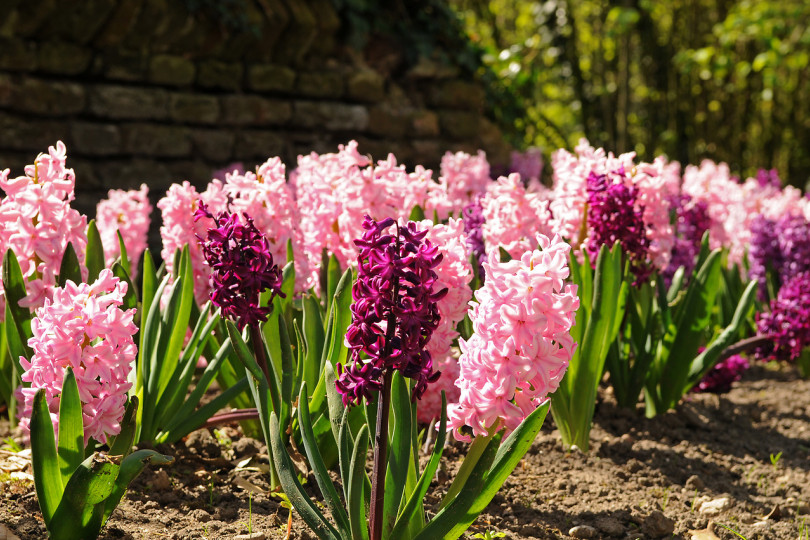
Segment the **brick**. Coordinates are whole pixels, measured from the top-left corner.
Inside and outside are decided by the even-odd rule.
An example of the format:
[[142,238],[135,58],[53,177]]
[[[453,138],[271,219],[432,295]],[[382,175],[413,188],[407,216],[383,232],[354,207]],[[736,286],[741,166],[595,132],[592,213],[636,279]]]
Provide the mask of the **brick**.
[[356,101],[375,103],[383,100],[385,96],[385,82],[382,76],[374,70],[363,70],[357,72],[350,76],[347,82],[347,96]]
[[82,154],[103,156],[117,154],[121,152],[121,134],[118,126],[113,124],[102,124],[78,121],[71,124],[71,131],[73,144],[72,148]]
[[134,154],[161,157],[185,157],[191,154],[192,146],[188,130],[184,127],[137,123],[122,126],[123,151]]
[[409,115],[401,111],[393,109],[389,106],[383,105],[373,107],[369,111],[369,126],[368,131],[373,134],[396,138],[403,137],[409,129],[411,123]]
[[212,177],[213,169],[211,166],[198,160],[190,161],[183,160],[169,163],[167,165],[168,170],[174,182],[179,182],[187,180],[201,191],[205,190]]
[[283,155],[286,146],[285,137],[282,133],[269,131],[257,131],[251,130],[242,132],[237,135],[237,142],[235,150],[235,159],[240,160],[260,159],[265,160],[270,157]]
[[90,91],[90,111],[97,116],[113,119],[165,119],[168,115],[168,93],[163,90],[119,86],[104,85],[97,86]]
[[138,189],[143,182],[148,184],[152,193],[158,193],[166,189],[171,185],[173,176],[165,165],[150,159],[135,158],[126,160],[106,161],[96,164],[96,173],[100,178],[109,179],[115,179],[117,189]]
[[85,72],[89,68],[92,57],[92,50],[86,47],[67,42],[48,41],[41,44],[38,49],[38,70],[50,73],[65,75],[77,75]]
[[23,40],[5,37],[0,37],[0,51],[4,51],[0,55],[0,69],[11,71],[32,71],[37,69],[37,53],[35,44],[32,42],[27,42]]
[[85,108],[86,102],[85,89],[79,84],[29,78],[27,78],[7,80],[11,84],[7,86],[0,77],[0,103],[5,105],[17,111],[33,113],[40,115],[59,116],[77,114]]
[[412,115],[411,128],[411,133],[416,136],[421,137],[434,137],[439,135],[440,131],[438,115],[432,111],[426,110],[419,110]]
[[257,96],[241,96],[235,95],[222,98],[222,119],[224,124],[239,125],[282,125],[287,123],[292,116],[292,107],[289,102],[264,98]]
[[147,75],[149,58],[143,54],[133,50],[127,50],[125,49],[107,52],[102,57],[102,68],[106,78],[114,80],[129,81],[141,81],[145,79]]
[[167,55],[156,55],[150,59],[148,77],[149,81],[158,84],[162,84],[174,86],[186,86],[190,85],[194,82],[196,71],[194,63],[187,59],[179,56]]
[[248,85],[251,90],[262,92],[291,92],[295,82],[296,72],[289,67],[273,64],[257,64],[248,67]]
[[30,152],[31,156],[30,163],[38,153],[47,151],[48,147],[53,145],[60,139],[70,148],[70,138],[69,127],[67,123],[58,121],[33,119],[9,114],[0,113],[0,133],[2,133],[2,143],[3,149],[19,150]]
[[483,87],[479,84],[473,82],[461,80],[449,80],[442,81],[432,87],[430,94],[430,103],[437,107],[457,109],[464,109],[479,112],[483,110],[485,95]]
[[201,95],[197,94],[173,93],[169,99],[169,113],[172,120],[183,123],[206,124],[212,124],[218,122],[220,115],[220,107],[218,99],[214,96]]
[[441,131],[452,139],[463,140],[470,140],[475,138],[478,132],[480,115],[465,111],[441,111],[439,114],[439,120]]
[[99,47],[106,48],[115,46],[121,43],[135,24],[146,0],[117,0],[115,10],[109,18],[104,24],[99,34],[95,40],[95,45]]
[[342,103],[298,101],[294,103],[294,110],[293,123],[296,127],[311,128],[324,128],[331,131],[364,131],[369,126],[369,114],[367,109],[360,105],[347,105]]
[[334,72],[320,72],[307,72],[299,73],[296,89],[299,94],[308,97],[313,97],[322,98],[326,97],[333,98],[341,98],[344,94],[344,82],[343,77],[340,73]]
[[235,63],[228,63],[215,60],[199,61],[197,76],[197,83],[204,88],[212,88],[228,90],[238,90],[242,85],[243,68],[241,64]]
[[190,135],[194,155],[206,160],[216,162],[225,162],[232,159],[235,137],[233,133],[219,129],[192,129]]

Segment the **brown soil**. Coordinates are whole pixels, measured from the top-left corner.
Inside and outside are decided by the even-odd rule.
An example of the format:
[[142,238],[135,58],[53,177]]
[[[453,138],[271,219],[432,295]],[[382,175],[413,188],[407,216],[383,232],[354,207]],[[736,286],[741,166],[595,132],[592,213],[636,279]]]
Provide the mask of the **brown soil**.
[[[619,410],[608,390],[600,391],[590,454],[564,453],[551,418],[526,457],[470,531],[470,535],[500,532],[512,539],[550,539],[578,537],[603,538],[668,538],[704,540],[739,538],[721,525],[734,529],[747,539],[810,539],[810,381],[799,379],[794,369],[756,366],[726,396],[692,395],[676,410],[654,419],[645,419],[642,411]],[[177,456],[173,466],[145,471],[134,483],[102,534],[103,539],[201,539],[228,538],[257,531],[277,540],[286,536],[289,512],[278,497],[268,495],[266,448],[232,428],[222,429],[219,440],[198,431],[182,444],[158,449]],[[19,482],[2,482],[0,490],[0,521],[23,540],[46,538],[33,487]],[[455,469],[464,446],[456,443],[447,448],[446,460],[434,490],[426,497],[429,505],[436,503],[447,485],[449,472]],[[293,514],[291,538],[312,538],[297,515]]]

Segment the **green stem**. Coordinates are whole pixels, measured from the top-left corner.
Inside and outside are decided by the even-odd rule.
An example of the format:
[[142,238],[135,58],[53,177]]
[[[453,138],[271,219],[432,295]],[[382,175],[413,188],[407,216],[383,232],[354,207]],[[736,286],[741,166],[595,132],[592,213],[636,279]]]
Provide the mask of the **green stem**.
[[461,491],[466,484],[469,477],[500,426],[500,420],[498,420],[495,425],[491,428],[489,434],[485,436],[476,436],[458,472],[441,502],[438,509],[440,510],[449,504]]
[[388,443],[388,425],[393,371],[389,369],[385,371],[383,386],[378,404],[372,476],[372,489],[370,507],[370,540],[381,540],[382,536],[384,509],[385,477],[386,471]]

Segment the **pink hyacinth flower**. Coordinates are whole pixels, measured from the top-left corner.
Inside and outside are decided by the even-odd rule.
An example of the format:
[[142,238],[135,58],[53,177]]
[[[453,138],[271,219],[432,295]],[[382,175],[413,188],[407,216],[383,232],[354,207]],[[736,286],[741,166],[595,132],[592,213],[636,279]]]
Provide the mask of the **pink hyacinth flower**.
[[22,380],[30,384],[29,388],[19,387],[17,397],[21,402],[20,425],[28,432],[34,397],[38,389],[44,389],[54,429],[58,431],[58,410],[65,369],[70,366],[75,374],[82,406],[85,443],[91,438],[102,444],[107,443],[107,436],[119,434],[128,391],[132,385],[127,380],[135,361],[137,350],[133,338],[138,329],[132,320],[136,309],[121,310],[128,284],[115,277],[109,269],[103,269],[94,284],[68,282],[64,288],[53,288],[53,300],[48,300],[37,310],[31,326],[33,336],[27,341],[34,353],[30,362],[21,357],[20,362],[24,370]]
[[548,399],[547,395],[557,389],[576,347],[570,333],[579,304],[575,286],[564,282],[569,277],[568,260],[570,246],[555,235],[553,239],[538,234],[537,241],[541,250],[527,251],[519,258],[500,264],[496,253],[492,253],[483,265],[486,273],[484,286],[475,293],[476,301],[472,302],[471,316],[474,332],[469,340],[461,340],[460,374],[457,383],[461,394],[458,402],[448,406],[448,426],[459,440],[470,440],[459,430],[469,425],[474,436],[487,435],[502,428],[507,432],[514,430],[526,416]]
[[133,262],[132,267],[134,271],[137,267],[137,262],[146,248],[152,208],[148,198],[148,187],[143,183],[138,190],[109,190],[107,199],[102,200],[98,203],[96,213],[96,225],[99,231],[104,249],[106,266],[110,266],[120,255],[120,249],[118,235],[120,231],[129,260]]

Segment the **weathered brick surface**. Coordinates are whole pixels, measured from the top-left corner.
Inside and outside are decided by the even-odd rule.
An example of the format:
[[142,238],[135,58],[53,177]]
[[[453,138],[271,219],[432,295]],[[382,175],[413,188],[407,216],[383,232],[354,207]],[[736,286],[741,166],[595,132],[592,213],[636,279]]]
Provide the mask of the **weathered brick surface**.
[[436,169],[445,150],[484,148],[494,163],[508,159],[509,150],[498,128],[483,116],[485,90],[479,84],[463,77],[457,67],[422,59],[402,75],[389,76],[390,66],[339,43],[343,30],[332,0],[249,0],[244,3],[247,24],[256,30],[233,31],[219,20],[188,12],[187,3],[170,0],[85,0],[67,10],[59,0],[0,0],[0,170],[12,166],[14,175],[58,140],[64,141],[77,176],[77,205],[92,209],[108,187],[134,188],[147,181],[156,200],[172,182],[187,179],[199,187],[210,181],[211,171],[240,160],[250,168],[277,154],[293,169],[298,154],[334,152],[338,145],[357,138],[361,152],[381,160],[390,152],[411,168],[416,162]]

